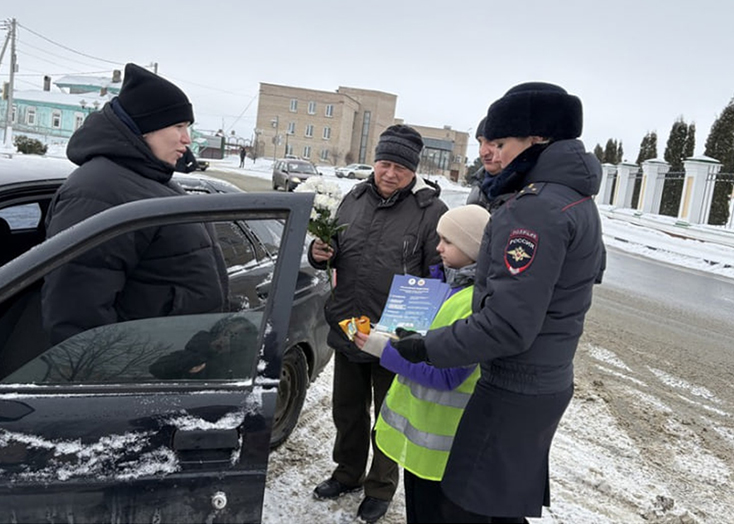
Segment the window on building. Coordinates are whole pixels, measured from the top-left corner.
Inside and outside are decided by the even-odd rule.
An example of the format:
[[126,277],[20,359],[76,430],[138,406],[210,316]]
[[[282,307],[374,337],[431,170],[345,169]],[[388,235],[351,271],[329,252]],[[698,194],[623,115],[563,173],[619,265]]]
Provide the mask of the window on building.
[[359,154],[358,158],[358,162],[363,163],[365,162],[367,151],[367,143],[368,139],[371,120],[371,111],[365,111],[363,117],[362,128],[361,132]]
[[303,152],[303,157],[306,158],[310,158],[311,154],[311,147],[309,146],[305,146]]
[[331,128],[327,126],[323,128],[323,139],[325,140],[329,140],[331,136]]
[[293,145],[291,144],[287,144],[285,150],[285,154],[288,155],[292,155],[293,153]]
[[36,109],[31,107],[27,109],[26,114],[26,124],[29,125],[35,125],[36,123]]
[[308,113],[311,114],[315,114],[316,112],[316,102],[312,101],[309,101],[308,106]]
[[454,162],[457,163],[461,163],[463,157],[460,155],[456,155],[455,158]]
[[310,124],[308,124],[305,129],[305,136],[308,137],[313,137],[313,132],[314,126]]
[[325,116],[328,117],[333,117],[333,105],[331,104],[329,104],[325,106]]
[[57,110],[54,110],[52,114],[52,128],[56,129],[60,129],[61,127],[61,112]]
[[75,130],[79,129],[82,125],[84,121],[84,115],[81,113],[76,112],[78,113],[75,113],[75,119],[74,130]]
[[291,99],[290,102],[290,111],[293,112],[297,112],[297,105],[298,101],[295,99]]
[[320,159],[323,161],[328,161],[329,157],[329,150],[327,149],[322,149],[320,155]]
[[295,133],[296,123],[294,122],[289,122],[287,128],[287,134],[292,135]]

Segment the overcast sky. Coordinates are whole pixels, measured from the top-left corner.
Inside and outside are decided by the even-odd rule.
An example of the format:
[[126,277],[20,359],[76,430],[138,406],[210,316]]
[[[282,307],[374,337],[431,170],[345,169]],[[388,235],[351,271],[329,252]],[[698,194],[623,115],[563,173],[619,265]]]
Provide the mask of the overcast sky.
[[[394,0],[272,0],[248,1],[134,0],[106,5],[91,0],[35,1],[7,0],[0,7],[0,19],[15,18],[19,22],[17,52],[19,66],[16,89],[41,88],[44,73],[56,80],[64,74],[108,73],[130,61],[143,65],[158,63],[158,72],[178,84],[191,97],[199,129],[223,129],[250,138],[255,124],[260,81],[330,91],[345,86],[384,91],[398,95],[396,116],[409,123],[468,131],[472,135],[490,103],[515,84],[526,81],[545,81],[559,84],[582,99],[585,113],[583,138],[589,150],[611,138],[623,141],[626,160],[635,161],[642,138],[649,130],[658,132],[658,154],[662,157],[671,126],[679,116],[697,125],[696,154],[702,154],[712,122],[734,95],[734,69],[728,63],[734,44],[731,22],[734,8],[719,0],[619,0],[612,2],[569,0],[478,1]],[[0,68],[0,78],[7,82],[9,57],[7,51]],[[468,156],[473,159],[478,153],[473,141]]]

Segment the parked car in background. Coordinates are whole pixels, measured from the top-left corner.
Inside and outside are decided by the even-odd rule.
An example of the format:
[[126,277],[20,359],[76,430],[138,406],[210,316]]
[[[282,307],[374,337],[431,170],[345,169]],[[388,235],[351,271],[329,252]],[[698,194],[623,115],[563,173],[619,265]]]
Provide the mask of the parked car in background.
[[272,186],[275,191],[281,187],[288,191],[293,191],[299,184],[307,179],[311,176],[319,176],[321,174],[313,163],[307,160],[289,159],[280,159],[274,163],[272,175]]
[[[270,448],[284,440],[296,424],[309,382],[330,360],[322,309],[329,287],[324,275],[313,272],[303,256],[313,195],[247,194],[230,185],[202,175],[173,175],[191,196],[148,199],[110,208],[45,241],[44,218],[51,198],[67,173],[12,171],[14,161],[0,163],[0,393],[0,522],[41,522],[61,511],[76,522],[260,522]],[[45,275],[103,242],[132,231],[191,222],[208,222],[215,228],[227,263],[231,291],[229,312],[141,319],[95,327],[52,346],[42,333],[39,292]],[[205,343],[206,365],[178,373],[178,363],[195,340],[197,352]]]
[[373,166],[364,164],[358,164],[350,164],[344,167],[337,168],[335,171],[336,176],[340,178],[359,179],[367,179],[374,171]]
[[206,171],[206,170],[210,165],[209,161],[198,158],[197,158],[195,162],[196,162],[196,170],[203,171],[201,172]]

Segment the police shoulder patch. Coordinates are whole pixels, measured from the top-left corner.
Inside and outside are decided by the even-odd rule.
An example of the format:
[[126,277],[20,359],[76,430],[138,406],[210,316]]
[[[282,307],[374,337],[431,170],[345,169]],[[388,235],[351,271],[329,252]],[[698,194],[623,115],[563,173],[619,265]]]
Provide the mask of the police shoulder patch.
[[533,231],[523,228],[519,228],[511,231],[505,250],[504,258],[506,267],[512,275],[517,275],[525,270],[530,266],[534,259],[538,244],[538,235]]

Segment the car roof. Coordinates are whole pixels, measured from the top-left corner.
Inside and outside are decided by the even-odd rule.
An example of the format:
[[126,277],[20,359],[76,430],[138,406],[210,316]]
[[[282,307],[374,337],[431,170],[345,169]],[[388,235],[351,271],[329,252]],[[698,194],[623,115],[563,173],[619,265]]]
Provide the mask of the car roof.
[[[64,159],[39,157],[32,159],[25,159],[21,162],[0,158],[0,187],[42,182],[56,183],[60,185],[77,166]],[[195,174],[186,174],[174,172],[173,179],[189,191],[222,192],[221,193],[239,192],[243,191],[233,184],[210,176]]]

